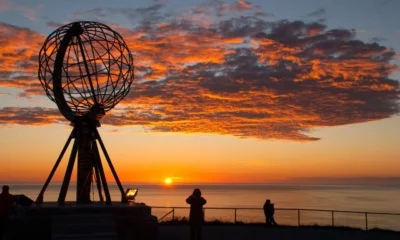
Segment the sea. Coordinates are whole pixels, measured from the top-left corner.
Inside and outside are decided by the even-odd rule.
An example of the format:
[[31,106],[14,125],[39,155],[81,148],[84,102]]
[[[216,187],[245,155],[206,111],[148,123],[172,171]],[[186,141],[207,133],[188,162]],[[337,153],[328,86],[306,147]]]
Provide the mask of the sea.
[[[124,184],[124,188],[138,188],[136,202],[145,204],[152,207],[152,214],[163,220],[179,219],[187,217],[189,210],[185,200],[192,192],[194,188],[199,188],[207,202],[205,206],[205,218],[209,221],[242,222],[253,223],[264,222],[264,217],[262,208],[267,198],[276,205],[275,218],[278,223],[284,225],[310,225],[345,226],[366,229],[379,228],[400,231],[400,186],[342,185],[278,184],[201,184],[197,185],[185,184],[158,185],[129,183]],[[22,184],[10,184],[10,193],[15,194],[23,194],[30,198],[35,200],[43,184]],[[57,201],[60,188],[60,184],[51,184],[47,187],[44,197],[45,202]],[[112,201],[119,201],[121,197],[118,187],[114,184],[109,185]],[[74,201],[76,194],[76,186],[71,182],[65,201]],[[99,200],[97,189],[92,187],[92,198],[95,202]]]

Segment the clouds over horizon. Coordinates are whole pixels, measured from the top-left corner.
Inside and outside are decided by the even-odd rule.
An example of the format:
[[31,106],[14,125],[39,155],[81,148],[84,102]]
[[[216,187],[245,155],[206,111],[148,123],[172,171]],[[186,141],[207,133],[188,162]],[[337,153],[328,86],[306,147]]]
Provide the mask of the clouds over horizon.
[[[154,131],[172,132],[193,132],[212,133],[266,139],[282,139],[306,141],[319,139],[307,135],[313,128],[365,122],[387,118],[399,113],[399,82],[389,77],[398,67],[389,63],[396,55],[394,50],[379,44],[357,40],[356,31],[349,29],[332,29],[320,22],[269,20],[270,14],[262,12],[260,8],[242,0],[228,4],[221,1],[213,0],[178,15],[165,14],[165,5],[157,3],[147,8],[135,9],[94,9],[77,13],[80,18],[93,14],[106,18],[111,14],[119,14],[134,22],[130,28],[114,24],[108,24],[121,34],[135,57],[135,81],[128,96],[103,119],[102,123],[120,126],[127,125],[142,125]],[[37,77],[37,54],[46,36],[27,29],[0,23],[0,43],[0,87],[22,89],[22,96],[43,96],[44,92]],[[23,111],[18,111],[16,107],[1,108],[0,124],[14,123],[23,124],[54,123],[60,120],[55,112],[48,109],[32,108],[36,118]],[[310,14],[321,15],[325,10],[319,9]],[[216,8],[206,7],[214,2]],[[58,26],[53,22],[48,23],[52,26]]]

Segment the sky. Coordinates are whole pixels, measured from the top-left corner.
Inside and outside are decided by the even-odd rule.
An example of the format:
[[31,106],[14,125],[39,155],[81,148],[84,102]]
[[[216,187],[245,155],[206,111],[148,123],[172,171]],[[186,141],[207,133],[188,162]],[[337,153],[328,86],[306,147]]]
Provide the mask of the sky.
[[[91,1],[74,0],[64,1],[0,0],[0,182],[44,182],[54,164],[72,129],[69,123],[58,110],[56,104],[48,98],[38,78],[38,54],[47,36],[60,27],[75,21],[94,21],[106,24],[121,35],[133,56],[135,78],[127,96],[101,120],[100,134],[122,182],[161,183],[168,178],[175,183],[276,183],[369,182],[392,183],[400,178],[400,138],[399,93],[400,35],[399,18],[400,0],[382,0],[327,1],[321,0],[234,0],[230,1],[220,0],[191,1],[173,0],[143,1],[139,0]],[[52,181],[62,180],[70,150],[68,150]],[[107,179],[113,180],[107,167]]]

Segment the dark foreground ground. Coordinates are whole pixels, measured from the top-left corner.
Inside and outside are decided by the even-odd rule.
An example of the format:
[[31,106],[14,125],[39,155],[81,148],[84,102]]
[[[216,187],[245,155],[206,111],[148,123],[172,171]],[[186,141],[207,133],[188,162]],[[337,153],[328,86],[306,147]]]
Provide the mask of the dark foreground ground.
[[[267,227],[260,225],[207,225],[203,227],[203,240],[282,240],[295,239],[318,240],[371,240],[375,239],[380,240],[400,240],[400,232],[376,230],[365,231],[356,229],[338,228],[314,227]],[[185,240],[190,239],[189,234],[189,226],[185,225],[159,225],[159,240]]]

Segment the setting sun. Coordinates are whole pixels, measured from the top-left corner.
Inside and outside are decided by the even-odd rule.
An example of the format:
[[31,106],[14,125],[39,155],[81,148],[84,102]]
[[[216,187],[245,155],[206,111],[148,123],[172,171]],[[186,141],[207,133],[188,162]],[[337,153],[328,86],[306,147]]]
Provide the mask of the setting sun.
[[170,178],[166,178],[165,180],[164,178],[164,182],[167,186],[168,185],[172,184],[172,179]]

